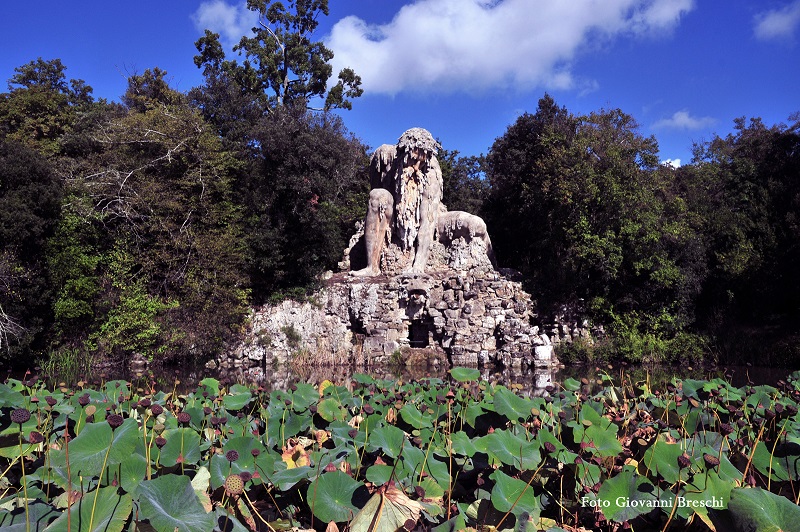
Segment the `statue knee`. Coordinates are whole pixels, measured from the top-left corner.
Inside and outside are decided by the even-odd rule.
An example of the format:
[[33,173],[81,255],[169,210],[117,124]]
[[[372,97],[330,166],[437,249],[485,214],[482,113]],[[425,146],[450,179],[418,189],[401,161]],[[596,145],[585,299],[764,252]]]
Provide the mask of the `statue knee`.
[[391,192],[385,189],[374,189],[370,191],[369,200],[369,210],[376,213],[382,210],[390,213],[393,209],[394,200]]

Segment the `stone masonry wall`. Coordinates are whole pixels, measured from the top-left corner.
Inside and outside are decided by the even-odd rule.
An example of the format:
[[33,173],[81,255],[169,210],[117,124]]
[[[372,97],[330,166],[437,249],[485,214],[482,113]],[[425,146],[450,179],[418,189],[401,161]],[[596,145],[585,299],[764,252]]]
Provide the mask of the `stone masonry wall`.
[[419,353],[429,363],[480,367],[496,365],[513,368],[549,366],[555,364],[551,339],[536,324],[530,295],[523,290],[520,283],[490,268],[475,268],[463,271],[448,270],[419,275],[380,276],[369,278],[354,278],[344,273],[332,275],[323,288],[303,303],[286,301],[278,305],[254,309],[249,332],[244,341],[227,355],[213,364],[224,368],[239,369],[285,364],[381,366],[391,362],[397,353]]

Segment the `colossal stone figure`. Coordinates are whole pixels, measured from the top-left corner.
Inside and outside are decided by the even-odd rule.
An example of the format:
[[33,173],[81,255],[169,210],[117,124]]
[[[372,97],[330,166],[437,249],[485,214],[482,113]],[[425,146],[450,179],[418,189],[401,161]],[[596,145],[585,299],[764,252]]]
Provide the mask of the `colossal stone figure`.
[[351,273],[357,276],[372,276],[380,273],[380,258],[385,243],[391,242],[393,237],[403,251],[410,251],[414,254],[411,272],[420,273],[424,272],[437,226],[442,194],[442,174],[435,154],[440,147],[428,130],[413,127],[401,136],[396,146],[384,145],[378,148],[372,158],[370,168],[371,189],[364,231],[367,259],[367,267]]
[[367,214],[363,228],[363,237],[366,253],[366,267],[350,273],[355,276],[374,276],[380,274],[382,253],[387,245],[394,244],[406,258],[411,257],[405,269],[406,273],[423,273],[431,253],[432,244],[438,240],[449,250],[455,241],[466,243],[479,242],[485,250],[484,264],[487,256],[492,267],[496,267],[492,246],[483,219],[468,213],[459,211],[448,212],[442,201],[442,174],[436,154],[440,146],[427,130],[413,127],[401,135],[396,146],[385,144],[379,147],[372,156],[369,169],[371,189]]

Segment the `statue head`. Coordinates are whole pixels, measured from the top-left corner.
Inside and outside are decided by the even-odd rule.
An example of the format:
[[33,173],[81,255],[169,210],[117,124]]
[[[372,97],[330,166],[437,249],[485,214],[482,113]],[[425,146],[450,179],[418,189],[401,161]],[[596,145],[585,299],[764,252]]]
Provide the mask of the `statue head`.
[[403,162],[404,166],[414,166],[417,162],[421,162],[424,166],[431,157],[437,153],[441,146],[426,129],[416,127],[405,131],[400,137],[397,144],[397,150],[403,152]]

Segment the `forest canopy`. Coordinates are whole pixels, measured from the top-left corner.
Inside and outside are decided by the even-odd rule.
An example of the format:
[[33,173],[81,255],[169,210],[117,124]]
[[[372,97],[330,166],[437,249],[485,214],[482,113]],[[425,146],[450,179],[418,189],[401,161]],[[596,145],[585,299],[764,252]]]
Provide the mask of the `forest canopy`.
[[[239,64],[220,55],[218,38],[208,32],[197,44],[205,83],[183,94],[169,86],[167,73],[157,67],[132,76],[119,103],[93,99],[91,87],[82,80],[67,80],[62,61],[37,59],[16,69],[0,102],[0,359],[12,363],[46,357],[73,357],[95,361],[124,360],[138,354],[154,362],[203,361],[227,348],[243,330],[249,306],[308,292],[323,272],[334,268],[366,206],[368,149],[330,109],[347,108],[360,91],[355,74],[347,71],[334,93],[325,93],[328,55],[307,37],[294,35],[292,13],[264,12],[263,33],[238,45],[246,59]],[[592,353],[575,346],[561,355],[568,360],[588,360],[606,356],[634,361],[749,360],[768,354],[771,364],[799,360],[800,278],[795,271],[800,259],[800,115],[787,124],[765,125],[759,118],[738,118],[731,134],[695,144],[692,163],[678,168],[659,164],[657,140],[642,135],[633,117],[619,109],[601,109],[585,115],[574,114],[545,94],[533,111],[519,116],[482,156],[463,157],[451,148],[440,152],[447,206],[479,213],[486,220],[501,266],[519,269],[543,316],[571,304],[608,329],[611,338]],[[281,84],[261,52],[280,53],[269,44],[270,31],[306,54],[300,63],[273,63],[296,74],[297,83]],[[311,110],[313,99],[327,103]]]

